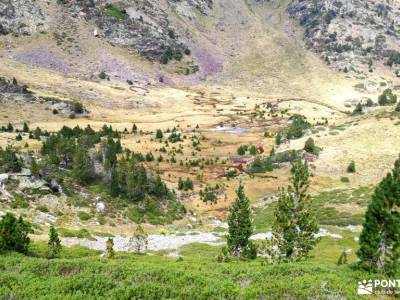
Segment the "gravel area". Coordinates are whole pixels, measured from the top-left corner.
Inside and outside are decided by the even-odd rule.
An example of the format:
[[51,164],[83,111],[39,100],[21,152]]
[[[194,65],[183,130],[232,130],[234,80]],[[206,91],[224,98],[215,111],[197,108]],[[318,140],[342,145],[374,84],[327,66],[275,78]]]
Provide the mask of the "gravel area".
[[[185,245],[195,243],[202,243],[214,246],[224,245],[226,243],[223,239],[225,233],[193,232],[183,233],[164,235],[149,235],[148,240],[148,250],[154,251],[165,250],[175,250]],[[62,244],[67,247],[78,245],[87,247],[91,249],[100,250],[105,250],[106,246],[106,242],[108,238],[95,236],[96,240],[92,240],[76,238],[62,238]],[[115,236],[113,238],[115,251],[128,251],[132,248],[129,241],[129,237]],[[253,240],[260,240],[272,238],[272,232],[267,232],[265,233],[259,233],[255,234],[250,238]],[[324,229],[321,229],[317,236],[319,237],[323,237],[327,236],[332,238],[341,239],[342,235],[331,233]]]

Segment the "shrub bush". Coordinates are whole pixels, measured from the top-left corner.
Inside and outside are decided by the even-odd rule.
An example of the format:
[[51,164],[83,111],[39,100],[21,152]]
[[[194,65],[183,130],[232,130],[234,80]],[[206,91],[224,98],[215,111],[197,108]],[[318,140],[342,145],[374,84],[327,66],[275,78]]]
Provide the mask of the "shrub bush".
[[393,94],[392,90],[391,89],[387,89],[383,91],[383,92],[378,98],[378,102],[380,106],[392,105],[396,103],[397,101],[397,95]]
[[87,221],[87,220],[91,219],[92,216],[89,214],[83,211],[79,211],[77,215],[78,215],[79,219],[83,221]]
[[347,172],[350,173],[354,173],[356,172],[355,163],[354,161],[351,161],[347,168]]

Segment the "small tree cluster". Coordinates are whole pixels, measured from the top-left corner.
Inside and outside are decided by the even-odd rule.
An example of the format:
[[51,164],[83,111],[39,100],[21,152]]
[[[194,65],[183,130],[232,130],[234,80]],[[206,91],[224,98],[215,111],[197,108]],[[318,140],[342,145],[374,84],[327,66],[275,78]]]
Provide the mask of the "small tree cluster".
[[208,185],[203,189],[205,190],[201,189],[199,192],[200,198],[203,202],[214,204],[218,201],[218,194],[221,189],[221,186],[218,184],[214,185],[216,186],[208,186]]
[[183,191],[193,190],[193,181],[189,178],[185,179],[187,180],[182,180],[182,178],[179,178],[178,183],[178,190],[185,190]]
[[289,120],[291,123],[287,129],[286,130],[286,138],[289,139],[296,139],[301,137],[304,135],[304,131],[310,128],[311,124],[308,122],[304,116],[298,114],[294,114],[296,115],[291,116]]
[[20,172],[23,164],[21,159],[14,148],[13,148],[9,146],[4,150],[0,147],[0,172],[5,173],[7,173]]
[[136,158],[134,154],[128,152],[117,162],[111,173],[110,191],[113,196],[121,196],[133,200],[143,200],[147,194],[160,198],[170,197],[171,193],[165,184],[161,179],[160,176],[153,177],[148,174],[144,166]]
[[258,149],[253,145],[250,146],[246,145],[241,145],[237,150],[238,155],[246,155],[246,154],[248,151],[250,155],[254,155],[253,156],[258,154]]
[[6,213],[0,221],[0,250],[6,250],[19,252],[23,253],[27,253],[30,240],[28,234],[32,232],[31,226],[20,217],[18,219],[11,213]]

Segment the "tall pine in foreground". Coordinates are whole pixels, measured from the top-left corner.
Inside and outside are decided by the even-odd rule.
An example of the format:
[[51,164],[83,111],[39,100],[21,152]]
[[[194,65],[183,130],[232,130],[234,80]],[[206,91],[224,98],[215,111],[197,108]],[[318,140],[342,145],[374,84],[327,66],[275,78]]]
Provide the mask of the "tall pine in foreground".
[[230,254],[237,257],[252,258],[256,258],[256,249],[253,243],[249,239],[253,233],[253,229],[251,217],[250,202],[246,196],[244,192],[244,188],[241,182],[236,193],[237,197],[234,203],[230,209],[230,213],[228,219],[228,224],[229,228],[228,231],[227,242],[228,250]]
[[390,275],[398,273],[400,253],[400,187],[400,158],[395,163],[394,168],[377,186],[372,197],[372,200],[368,207],[366,214],[362,232],[359,239],[360,247],[357,253],[361,266],[371,271],[384,273]]
[[310,175],[307,162],[298,161],[293,163],[291,170],[292,177],[290,179],[291,184],[286,190],[282,188],[279,191],[279,198],[275,212],[275,222],[273,228],[273,241],[278,250],[278,257],[284,261],[296,261],[307,257],[310,250],[314,247],[318,240],[315,236],[319,231],[316,217],[310,210],[310,197],[307,193],[309,186],[309,177]]

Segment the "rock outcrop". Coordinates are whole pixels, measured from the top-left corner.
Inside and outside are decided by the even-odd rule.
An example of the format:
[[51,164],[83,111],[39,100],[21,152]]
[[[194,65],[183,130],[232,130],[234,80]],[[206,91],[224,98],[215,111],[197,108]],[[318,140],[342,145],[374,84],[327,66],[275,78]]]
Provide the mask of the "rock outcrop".
[[299,20],[300,24],[305,29],[304,38],[307,47],[321,56],[327,63],[340,70],[345,71],[356,70],[362,68],[372,70],[375,61],[381,61],[390,66],[400,62],[400,38],[400,3],[392,0],[386,1],[360,0],[324,0],[320,1],[306,0],[294,0],[287,7],[290,16]]
[[169,21],[169,10],[171,6],[186,5],[192,9],[197,9],[202,13],[206,13],[211,6],[211,0],[191,0],[181,1],[173,0],[169,5],[165,6],[159,1],[140,0],[134,1],[125,0],[113,3],[107,2],[96,2],[88,0],[84,1],[69,1],[64,5],[79,15],[84,15],[87,20],[94,23],[98,29],[95,29],[95,36],[103,38],[113,45],[130,48],[135,50],[150,60],[157,60],[163,64],[167,63],[171,60],[175,60],[179,61],[186,55],[190,55],[190,51],[183,41],[182,41]]
[[2,0],[0,3],[0,35],[12,34],[17,36],[22,35],[31,35],[38,32],[45,32],[48,28],[46,20],[46,16],[42,10],[34,0]]

